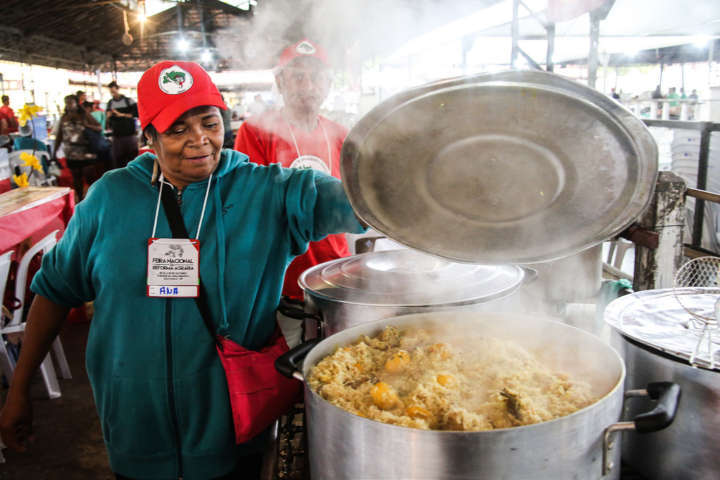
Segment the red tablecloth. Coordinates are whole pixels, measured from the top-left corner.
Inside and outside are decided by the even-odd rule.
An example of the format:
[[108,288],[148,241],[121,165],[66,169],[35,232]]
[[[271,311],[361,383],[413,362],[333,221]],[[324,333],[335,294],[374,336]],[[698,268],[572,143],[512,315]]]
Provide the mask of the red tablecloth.
[[[17,260],[24,254],[26,249],[55,230],[60,230],[61,236],[74,211],[75,203],[72,189],[64,187],[28,187],[9,191],[0,194],[0,254],[12,249],[16,253],[12,256]],[[71,310],[69,317],[70,321],[87,321],[84,306]],[[14,288],[14,285],[7,285],[6,289]],[[28,284],[32,279],[28,277]]]
[[36,241],[56,229],[63,231],[74,211],[74,196],[70,188],[62,187],[28,187],[13,190],[0,194],[0,254],[7,251],[29,238]]

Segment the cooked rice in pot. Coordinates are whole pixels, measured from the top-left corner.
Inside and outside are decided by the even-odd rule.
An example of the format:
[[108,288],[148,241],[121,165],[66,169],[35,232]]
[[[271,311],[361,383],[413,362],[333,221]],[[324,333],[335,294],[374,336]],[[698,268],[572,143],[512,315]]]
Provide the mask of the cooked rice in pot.
[[538,423],[567,415],[596,401],[587,382],[575,380],[542,364],[535,356],[514,342],[476,335],[439,333],[435,327],[399,329],[390,325],[375,337],[364,336],[354,344],[340,348],[322,360],[311,370],[308,381],[311,388],[329,402],[354,414],[386,423],[422,429],[468,431],[490,430]]

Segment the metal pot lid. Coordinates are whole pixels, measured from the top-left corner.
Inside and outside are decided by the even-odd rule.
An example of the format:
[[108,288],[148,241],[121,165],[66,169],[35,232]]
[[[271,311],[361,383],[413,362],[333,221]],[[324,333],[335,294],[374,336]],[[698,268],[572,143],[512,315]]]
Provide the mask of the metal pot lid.
[[[606,308],[604,315],[605,321],[624,335],[638,342],[688,363],[693,355],[701,337],[701,328],[693,324],[691,315],[681,306],[675,295],[682,295],[684,303],[700,310],[704,310],[713,315],[717,295],[703,294],[699,288],[685,288],[681,289],[662,289],[641,291],[621,297],[611,302]],[[707,342],[705,339],[694,357],[693,364],[710,370],[710,355],[707,349]],[[715,329],[713,337],[712,348],[714,352],[715,364],[714,370],[720,371],[720,330]]]
[[354,126],[343,145],[341,167],[347,194],[358,216],[377,230],[402,244],[456,261],[493,264],[532,263],[561,258],[587,248],[619,233],[643,212],[651,198],[657,172],[657,146],[644,124],[621,106],[595,90],[556,75],[534,71],[517,71],[461,78],[429,84],[398,94],[375,107]]
[[369,253],[338,259],[318,265],[304,272],[298,280],[303,289],[326,299],[348,303],[382,306],[425,306],[470,303],[477,303],[506,295],[514,291],[522,283],[525,273],[522,268],[512,265],[480,265],[453,263],[440,258],[415,251],[402,249]]

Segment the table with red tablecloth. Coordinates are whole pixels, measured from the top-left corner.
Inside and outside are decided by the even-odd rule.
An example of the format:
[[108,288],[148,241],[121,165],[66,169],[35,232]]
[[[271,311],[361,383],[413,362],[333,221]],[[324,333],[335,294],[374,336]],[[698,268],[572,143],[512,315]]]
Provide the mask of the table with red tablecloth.
[[[23,253],[34,244],[55,230],[59,230],[59,237],[63,233],[74,211],[75,205],[73,190],[66,187],[28,187],[14,189],[0,194],[0,254],[14,249],[14,259],[19,260]],[[6,288],[12,288],[9,284]]]
[[74,197],[70,188],[64,187],[27,187],[14,189],[0,194],[0,253],[6,252],[28,239],[39,240],[54,230],[59,229],[63,232],[74,211]]

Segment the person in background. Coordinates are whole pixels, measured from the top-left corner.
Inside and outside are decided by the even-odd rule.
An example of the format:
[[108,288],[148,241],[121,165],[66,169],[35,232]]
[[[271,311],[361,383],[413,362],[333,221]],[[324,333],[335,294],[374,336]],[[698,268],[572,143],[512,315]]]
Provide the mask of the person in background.
[[[144,153],[124,168],[104,174],[78,206],[64,234],[54,249],[45,254],[31,288],[36,295],[29,312],[22,351],[0,417],[0,434],[8,448],[27,450],[32,424],[30,388],[34,374],[62,326],[69,308],[93,299],[95,308],[86,350],[86,364],[112,469],[118,479],[259,480],[263,450],[269,441],[266,434],[236,446],[228,387],[212,335],[224,335],[246,348],[257,350],[268,343],[276,328],[274,316],[287,263],[307,247],[308,242],[334,232],[362,232],[339,180],[310,170],[295,170],[247,163],[247,156],[222,147],[224,133],[220,110],[226,107],[209,75],[196,62],[165,62],[158,63],[144,73],[138,84],[139,113],[144,134],[157,154]],[[190,240],[174,239],[184,245],[184,267],[197,267],[216,333],[210,334],[193,299],[151,295],[148,279],[148,255],[169,258],[165,248],[150,249],[148,238],[173,239],[165,209],[159,207],[161,193],[167,199],[180,201],[181,222],[199,243],[194,263]],[[254,377],[255,384],[266,385]]]
[[676,87],[671,87],[668,92],[667,99],[671,100],[669,103],[669,113],[670,119],[678,119],[680,114],[680,109],[678,100],[680,98],[677,92]]
[[621,96],[617,93],[615,88],[611,88],[611,97],[616,100],[620,100]]
[[[266,165],[277,163],[284,167],[300,169],[312,169],[340,178],[340,155],[342,144],[347,134],[347,129],[319,114],[321,106],[329,94],[331,80],[328,59],[325,51],[319,46],[305,39],[286,48],[281,54],[274,73],[277,86],[285,105],[279,110],[269,110],[259,115],[252,115],[238,129],[234,149],[248,155],[251,162]],[[300,275],[311,266],[350,255],[345,235],[331,235],[321,240],[311,243],[306,253],[296,258],[290,265],[286,275],[282,294],[292,300],[302,300],[303,294],[297,282]],[[286,317],[278,312],[278,321],[290,346],[300,341],[301,322]]]
[[[652,92],[651,97],[652,99],[659,100],[663,99],[664,97],[661,90],[661,86],[657,85],[655,90]],[[662,116],[663,102],[659,101],[656,104],[658,118],[662,118]]]
[[13,150],[24,150],[49,151],[47,144],[32,137],[33,130],[31,121],[27,121],[25,125],[19,127],[19,136],[15,138],[13,145]]
[[[46,143],[33,137],[33,131],[32,124],[29,120],[26,124],[19,127],[19,136],[14,139],[13,146],[13,150],[31,150],[35,152],[50,152]],[[50,165],[49,159],[43,155],[36,155],[40,158],[44,173],[48,174]]]
[[694,120],[697,116],[698,105],[699,97],[696,89],[693,89],[688,97],[690,104],[688,120]]
[[55,140],[51,159],[56,160],[58,149],[62,146],[66,161],[73,177],[73,184],[76,195],[76,201],[78,202],[84,198],[85,184],[89,186],[99,178],[97,167],[97,158],[95,154],[90,153],[88,141],[83,131],[87,128],[100,132],[101,126],[89,113],[78,106],[77,99],[74,95],[65,96],[65,109],[62,116],[56,125]]
[[138,141],[135,121],[138,116],[138,111],[137,104],[131,99],[119,93],[119,85],[113,80],[108,86],[112,96],[106,107],[106,113],[107,123],[112,133],[112,154],[113,168],[121,168],[138,155]]
[[92,112],[93,103],[87,100],[87,95],[83,90],[79,90],[75,93],[78,103],[78,107],[84,110],[89,113]]
[[100,124],[102,128],[103,136],[105,131],[106,125],[106,115],[104,110],[100,106],[100,100],[93,100],[92,105],[90,112],[93,117]]
[[263,98],[261,94],[256,94],[253,100],[248,107],[248,112],[249,116],[255,115],[259,115],[266,111],[268,107]]
[[17,118],[14,113],[13,109],[9,105],[9,95],[1,95],[2,105],[0,108],[0,135],[6,135],[17,132],[19,126]]

